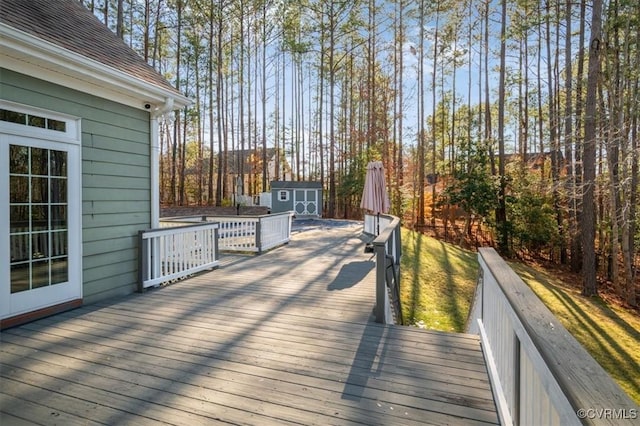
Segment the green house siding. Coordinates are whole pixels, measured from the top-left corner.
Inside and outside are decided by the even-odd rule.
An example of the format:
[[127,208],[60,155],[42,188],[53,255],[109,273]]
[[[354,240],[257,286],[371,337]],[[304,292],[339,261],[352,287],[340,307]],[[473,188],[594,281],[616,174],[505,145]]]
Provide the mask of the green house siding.
[[83,297],[86,304],[109,297],[131,293],[137,289],[137,231],[150,228],[150,184],[149,113],[4,69],[0,69],[0,95],[6,100],[76,116],[81,118],[82,166]]

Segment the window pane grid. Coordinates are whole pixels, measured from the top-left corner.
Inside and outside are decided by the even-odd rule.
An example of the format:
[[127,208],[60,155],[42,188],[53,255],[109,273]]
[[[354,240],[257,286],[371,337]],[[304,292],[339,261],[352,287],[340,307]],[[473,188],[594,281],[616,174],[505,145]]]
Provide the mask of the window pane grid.
[[67,152],[30,147],[10,145],[10,193],[11,293],[15,293],[68,281],[67,182]]
[[61,132],[66,132],[66,123],[65,121],[23,113],[6,109],[0,109],[0,121],[3,121],[28,126],[51,130]]

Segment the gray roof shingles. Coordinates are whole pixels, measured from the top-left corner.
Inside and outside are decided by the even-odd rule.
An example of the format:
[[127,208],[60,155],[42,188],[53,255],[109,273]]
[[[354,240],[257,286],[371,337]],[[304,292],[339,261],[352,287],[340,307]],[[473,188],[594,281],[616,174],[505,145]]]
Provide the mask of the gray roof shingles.
[[305,188],[312,189],[322,189],[321,182],[315,181],[272,181],[271,186],[272,190],[291,189],[301,189]]
[[179,93],[171,84],[101,22],[85,7],[77,0],[0,0],[0,22],[88,58],[92,59],[145,82],[174,92]]

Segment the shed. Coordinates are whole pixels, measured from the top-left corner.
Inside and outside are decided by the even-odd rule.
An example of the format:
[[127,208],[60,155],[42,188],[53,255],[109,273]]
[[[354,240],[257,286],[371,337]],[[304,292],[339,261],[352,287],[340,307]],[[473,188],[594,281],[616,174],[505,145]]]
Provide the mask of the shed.
[[136,291],[138,278],[138,231],[157,227],[159,219],[158,150],[158,121],[164,114],[188,105],[190,101],[181,94],[77,0],[2,0],[0,11],[0,329],[71,308]]
[[322,186],[320,182],[310,181],[271,181],[272,206],[272,212],[276,213],[289,211],[293,211],[296,217],[322,217]]

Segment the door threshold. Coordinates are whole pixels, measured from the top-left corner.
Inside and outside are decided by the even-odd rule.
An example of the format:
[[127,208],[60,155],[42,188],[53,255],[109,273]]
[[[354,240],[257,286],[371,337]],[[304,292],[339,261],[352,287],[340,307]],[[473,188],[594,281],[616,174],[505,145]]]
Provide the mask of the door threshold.
[[69,301],[44,308],[0,320],[0,330],[2,330],[23,324],[66,311],[82,306],[82,299],[76,299]]

